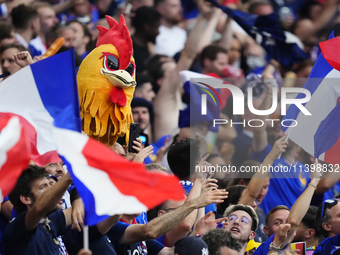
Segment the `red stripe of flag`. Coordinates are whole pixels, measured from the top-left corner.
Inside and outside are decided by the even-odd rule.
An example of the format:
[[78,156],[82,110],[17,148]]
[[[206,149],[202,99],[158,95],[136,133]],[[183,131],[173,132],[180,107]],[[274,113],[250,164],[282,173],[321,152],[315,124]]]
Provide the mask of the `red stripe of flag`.
[[[24,128],[20,125],[14,128],[20,128],[20,138],[16,144],[6,152],[6,161],[0,167],[0,187],[3,196],[8,195],[12,190],[16,184],[17,179],[18,179],[22,172],[28,165],[30,159],[29,152],[29,146],[26,139],[23,129]],[[9,121],[13,116],[13,114],[7,114],[7,116],[2,115],[2,118],[0,118],[0,131],[7,126]],[[17,139],[17,132],[12,132],[13,137],[10,139]]]
[[169,176],[157,173],[147,172],[142,164],[129,161],[117,154],[112,150],[104,145],[92,139],[89,139],[82,152],[86,159],[89,166],[103,170],[104,169],[110,177],[111,181],[122,194],[135,197],[143,204],[150,209],[160,204],[169,199],[176,200],[184,200],[184,195],[183,190],[179,183],[179,179],[174,176]]

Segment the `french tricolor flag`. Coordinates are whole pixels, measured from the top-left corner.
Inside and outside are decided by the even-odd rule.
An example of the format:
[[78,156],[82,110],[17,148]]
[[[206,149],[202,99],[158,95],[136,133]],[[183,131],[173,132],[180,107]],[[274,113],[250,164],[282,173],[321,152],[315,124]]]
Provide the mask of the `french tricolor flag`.
[[0,129],[3,122],[15,133],[15,138],[10,145],[3,141],[6,137],[5,127],[0,135],[0,177],[4,171],[8,172],[5,167],[16,167],[15,178],[7,178],[6,180],[11,183],[10,188],[5,187],[1,178],[0,189],[7,194],[14,185],[16,180],[31,158],[40,165],[59,161],[58,153],[67,165],[78,192],[83,199],[85,207],[85,224],[94,225],[111,215],[125,213],[131,214],[146,211],[168,199],[179,200],[183,199],[183,191],[176,177],[157,174],[147,172],[142,164],[131,162],[116,154],[113,150],[81,133],[81,126],[73,51],[67,51],[33,64],[22,69],[2,82],[0,86]]
[[[304,87],[305,89],[309,90],[311,94],[311,99],[303,105],[312,115],[305,115],[294,105],[290,106],[284,119],[292,119],[296,120],[298,124],[294,127],[282,127],[283,131],[288,134],[289,138],[302,147],[305,151],[319,159],[331,164],[340,164],[339,150],[340,150],[339,132],[340,124],[340,107],[339,103],[340,95],[340,85],[339,81],[340,75],[340,62],[339,58],[340,50],[340,37],[334,38],[333,32],[329,40],[320,43],[321,53],[318,58]],[[296,98],[303,98],[305,95],[299,94]]]

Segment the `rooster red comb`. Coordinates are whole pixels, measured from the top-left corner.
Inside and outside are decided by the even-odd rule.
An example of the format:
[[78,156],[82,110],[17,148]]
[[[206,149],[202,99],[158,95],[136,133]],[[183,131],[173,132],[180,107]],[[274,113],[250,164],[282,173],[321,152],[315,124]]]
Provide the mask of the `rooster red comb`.
[[132,41],[127,27],[125,24],[125,20],[123,15],[120,16],[119,23],[114,19],[106,14],[106,19],[110,27],[110,29],[105,28],[101,26],[96,26],[99,31],[99,35],[97,41],[96,47],[106,44],[111,44],[116,47],[119,55],[120,63],[119,69],[126,69],[130,62],[131,57],[133,52]]

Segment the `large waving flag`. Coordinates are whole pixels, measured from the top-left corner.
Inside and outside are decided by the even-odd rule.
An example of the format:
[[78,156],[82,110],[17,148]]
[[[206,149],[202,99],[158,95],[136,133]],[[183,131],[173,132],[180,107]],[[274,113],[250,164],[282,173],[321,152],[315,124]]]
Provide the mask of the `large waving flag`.
[[[193,72],[191,71],[181,71],[180,74],[181,82],[183,83],[183,87],[188,105],[185,109],[180,111],[179,118],[179,126],[180,128],[192,126],[196,124],[203,123],[207,123],[210,127],[210,131],[214,132],[218,132],[218,126],[214,127],[212,125],[214,119],[220,119],[220,110],[223,109],[229,96],[231,94],[229,90],[225,89],[215,89],[214,87],[219,84],[223,84],[225,82],[220,78]],[[203,95],[206,102],[206,114],[202,114],[202,104],[203,102],[202,97]]]
[[286,67],[290,67],[296,63],[302,61],[307,57],[302,49],[303,46],[300,40],[294,35],[281,29],[279,17],[276,13],[262,16],[243,12],[226,7],[218,4],[216,0],[208,0],[217,7],[221,8],[225,13],[236,21],[254,40],[264,48],[270,57],[276,60]]
[[[57,55],[50,59],[43,60],[22,69],[2,82],[0,86],[0,112],[5,113],[10,113],[18,115],[21,123],[30,142],[31,159],[41,166],[51,162],[58,162],[59,158],[56,149],[56,145],[52,134],[53,121],[63,110],[69,103],[78,100],[78,94],[76,84],[75,70],[73,62],[73,56],[72,52],[67,52]],[[79,109],[74,104],[70,109],[73,113],[75,120],[70,120],[69,125],[71,129],[81,131],[81,126]]]
[[[312,155],[328,163],[335,164],[340,164],[340,158],[338,154],[340,147],[339,141],[338,143],[340,123],[339,119],[340,113],[340,107],[338,103],[340,98],[340,86],[339,82],[340,74],[340,62],[338,59],[340,52],[340,37],[333,38],[333,32],[328,41],[320,43],[321,53],[318,58],[304,87],[311,92],[311,99],[303,106],[313,115],[309,116],[304,115],[294,104],[290,106],[284,119],[294,119],[298,123],[296,127],[282,127],[283,131],[288,134],[290,138],[307,152]],[[303,98],[305,95],[299,94],[296,98]]]
[[0,201],[2,201],[2,198],[10,193],[13,188],[23,169],[28,165],[30,158],[29,148],[29,144],[25,134],[23,128],[20,124],[20,121],[18,117],[11,114],[5,113],[0,113]]
[[[0,113],[5,113],[17,116],[20,120],[20,124],[24,127],[25,135],[29,136],[30,142],[28,148],[30,157],[36,156],[34,160],[39,160],[42,165],[59,160],[58,154],[63,158],[68,167],[75,185],[84,202],[86,215],[85,220],[88,225],[93,225],[111,215],[125,213],[135,213],[144,211],[161,203],[168,199],[178,200],[183,199],[183,191],[176,177],[148,173],[142,164],[132,163],[123,158],[104,145],[80,133],[81,129],[77,86],[76,81],[73,51],[68,51],[43,60],[24,68],[1,83],[0,90]],[[4,166],[10,162],[12,166],[19,167],[14,160],[18,160],[21,152],[6,158]],[[0,114],[0,121],[4,119],[5,114]],[[0,173],[4,170],[1,166]],[[57,158],[53,158],[54,154]]]

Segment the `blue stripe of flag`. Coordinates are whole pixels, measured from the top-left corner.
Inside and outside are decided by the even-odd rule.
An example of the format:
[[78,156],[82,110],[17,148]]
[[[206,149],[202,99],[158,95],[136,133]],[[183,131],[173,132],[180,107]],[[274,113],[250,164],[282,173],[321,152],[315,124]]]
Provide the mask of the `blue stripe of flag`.
[[[58,119],[58,127],[81,132],[81,124],[78,91],[76,77],[74,51],[74,49],[55,55],[31,65],[31,69],[35,80],[36,85],[45,108],[55,120]],[[55,65],[56,62],[64,64],[61,65]],[[65,114],[65,111],[70,111],[70,114]],[[70,116],[67,118],[62,116],[65,115]]]

